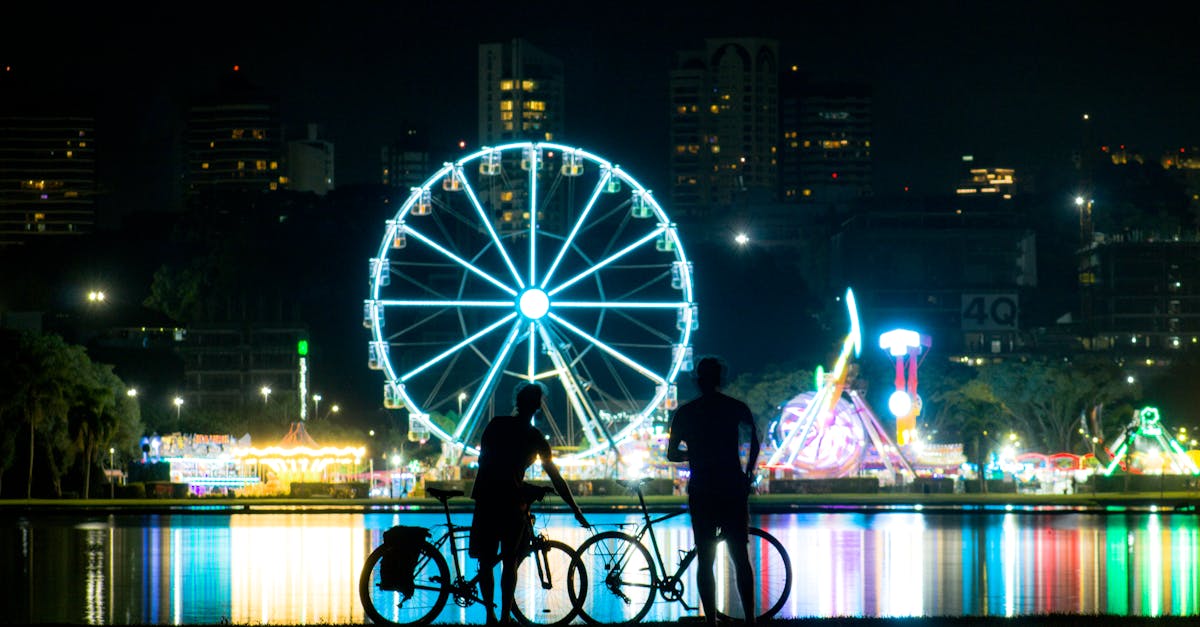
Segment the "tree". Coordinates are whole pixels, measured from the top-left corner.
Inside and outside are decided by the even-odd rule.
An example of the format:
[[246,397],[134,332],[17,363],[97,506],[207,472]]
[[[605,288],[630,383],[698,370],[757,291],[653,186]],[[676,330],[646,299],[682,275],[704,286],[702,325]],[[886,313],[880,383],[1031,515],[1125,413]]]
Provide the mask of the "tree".
[[138,438],[141,429],[137,404],[126,392],[126,387],[114,373],[110,365],[93,363],[89,361],[78,384],[74,387],[74,399],[69,414],[69,433],[72,447],[82,458],[84,475],[82,493],[86,498],[90,493],[90,477],[92,468],[106,449],[118,444],[123,451]]
[[1032,449],[1050,453],[1077,450],[1083,443],[1078,434],[1081,417],[1098,405],[1113,407],[1140,397],[1140,387],[1126,383],[1124,374],[1116,363],[1107,358],[1084,356],[1072,359],[1041,358],[988,364],[980,368],[979,378],[991,388],[995,397],[1002,402],[1012,427]]
[[[16,341],[14,349],[0,365],[0,385],[4,386],[0,398],[0,413],[4,419],[5,428],[28,428],[28,460],[26,498],[32,498],[36,442],[39,434],[43,435],[50,449],[65,438],[67,415],[70,405],[71,391],[79,365],[86,357],[81,346],[69,346],[56,334],[22,333]],[[61,473],[58,462],[51,454],[48,458],[57,492]]]
[[725,393],[745,401],[755,418],[760,433],[765,433],[769,421],[778,416],[782,406],[799,394],[813,389],[813,371],[777,364],[758,372],[743,373],[726,386]]

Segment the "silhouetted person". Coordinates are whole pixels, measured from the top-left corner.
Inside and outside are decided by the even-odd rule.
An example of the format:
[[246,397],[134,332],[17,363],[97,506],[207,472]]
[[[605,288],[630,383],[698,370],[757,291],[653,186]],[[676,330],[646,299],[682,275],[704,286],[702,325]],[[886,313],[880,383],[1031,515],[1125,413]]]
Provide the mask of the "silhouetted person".
[[[726,368],[719,358],[710,356],[699,360],[695,370],[695,380],[701,396],[680,406],[671,419],[667,457],[672,462],[687,461],[689,465],[688,500],[698,559],[697,581],[706,622],[716,623],[716,584],[713,570],[718,544],[724,537],[733,565],[746,624],[755,624],[753,571],[747,554],[749,517],[748,499],[753,483],[752,474],[759,452],[758,434],[751,412],[745,403],[718,391],[723,382]],[[740,443],[739,429],[743,425],[749,427],[749,454],[743,470],[739,456]]]
[[588,524],[553,460],[551,449],[543,433],[531,423],[534,415],[541,405],[545,390],[539,382],[529,382],[519,386],[515,395],[515,416],[494,416],[482,433],[478,470],[471,494],[475,507],[469,542],[469,554],[480,561],[479,581],[481,595],[487,606],[487,624],[498,622],[494,612],[494,568],[498,561],[502,564],[500,584],[501,594],[499,622],[509,622],[516,586],[516,560],[528,542],[527,525],[530,512],[523,480],[527,469],[539,458],[557,493],[571,508],[580,524],[586,528]]

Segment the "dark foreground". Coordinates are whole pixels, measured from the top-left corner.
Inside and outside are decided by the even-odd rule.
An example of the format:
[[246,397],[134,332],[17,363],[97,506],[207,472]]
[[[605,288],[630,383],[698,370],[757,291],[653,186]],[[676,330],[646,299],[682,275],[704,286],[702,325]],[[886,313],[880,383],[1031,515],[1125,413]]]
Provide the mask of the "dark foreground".
[[[1193,626],[1200,625],[1200,616],[1136,617],[1127,616],[1054,614],[1037,616],[999,617],[943,617],[909,618],[819,618],[777,620],[759,624],[771,627],[957,627],[1072,626],[1085,625],[1089,627]],[[704,625],[698,621],[681,621],[680,623],[662,622],[648,622],[638,623],[643,627],[673,627],[677,625]],[[319,623],[324,627],[337,627],[362,624]],[[193,627],[229,627],[233,622],[209,626],[199,625]],[[461,627],[450,623],[439,623],[433,627]],[[43,626],[64,625],[60,623],[39,623]]]

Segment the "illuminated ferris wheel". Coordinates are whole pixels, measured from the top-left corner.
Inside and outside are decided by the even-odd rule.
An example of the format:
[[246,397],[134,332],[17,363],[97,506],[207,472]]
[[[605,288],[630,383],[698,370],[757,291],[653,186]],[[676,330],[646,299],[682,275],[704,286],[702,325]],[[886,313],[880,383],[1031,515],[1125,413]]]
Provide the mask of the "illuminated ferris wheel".
[[522,381],[540,380],[549,390],[538,423],[564,458],[585,458],[616,447],[656,412],[672,408],[677,401],[675,379],[692,366],[691,334],[698,324],[691,267],[676,228],[651,193],[619,167],[585,150],[556,144],[524,142],[483,149],[442,167],[409,195],[385,227],[377,255],[370,260],[370,297],[364,301],[364,325],[370,330],[369,365],[384,374],[384,407],[407,410],[411,430],[427,432],[473,455],[490,415],[510,413],[513,389]]

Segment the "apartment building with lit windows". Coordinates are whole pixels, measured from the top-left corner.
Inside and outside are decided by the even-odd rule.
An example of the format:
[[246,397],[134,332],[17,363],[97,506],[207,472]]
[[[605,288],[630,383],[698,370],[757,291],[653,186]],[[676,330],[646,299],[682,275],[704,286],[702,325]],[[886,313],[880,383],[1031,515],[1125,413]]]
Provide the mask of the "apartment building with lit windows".
[[779,152],[780,202],[800,204],[843,203],[872,196],[872,98],[869,87],[853,83],[812,80],[794,66],[781,73],[780,86],[781,142]]
[[514,141],[554,141],[559,139],[565,129],[564,68],[561,60],[541,50],[525,40],[518,38],[507,42],[481,44],[478,50],[478,108],[479,140],[482,145],[498,145]]
[[96,170],[94,117],[74,113],[53,113],[43,106],[26,112],[10,108],[0,112],[0,246],[28,243],[32,238],[77,235],[93,231],[95,223]]
[[186,144],[189,193],[232,191],[236,192],[276,190],[286,186],[288,181],[283,161],[286,147],[282,122],[276,100],[261,93],[247,82],[235,67],[212,96],[190,107],[187,118]]
[[779,80],[778,41],[759,38],[719,38],[706,40],[704,50],[678,52],[669,79],[670,128],[670,179],[673,214],[684,218],[707,220],[722,212],[740,210],[750,204],[773,201],[777,195],[778,180],[779,104]]

